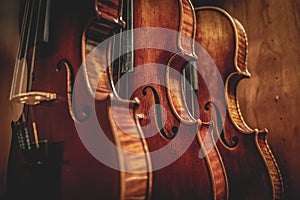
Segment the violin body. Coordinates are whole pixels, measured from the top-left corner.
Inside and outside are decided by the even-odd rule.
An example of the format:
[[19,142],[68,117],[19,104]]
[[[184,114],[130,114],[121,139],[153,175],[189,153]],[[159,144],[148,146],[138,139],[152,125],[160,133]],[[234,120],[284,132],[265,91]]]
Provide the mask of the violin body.
[[[92,160],[80,143],[75,130],[74,123],[69,114],[67,102],[67,74],[65,68],[58,72],[56,70],[58,61],[65,57],[69,57],[72,61],[74,66],[80,66],[80,51],[81,33],[90,14],[88,4],[78,3],[74,4],[72,8],[69,5],[70,1],[61,4],[57,1],[53,1],[51,7],[51,12],[49,42],[46,46],[38,45],[37,56],[36,60],[33,55],[33,41],[31,39],[26,58],[23,57],[27,64],[27,68],[24,73],[28,77],[30,76],[30,62],[35,59],[34,79],[32,82],[32,89],[36,91],[45,91],[51,93],[56,93],[57,99],[53,101],[45,102],[32,107],[32,114],[27,114],[27,119],[22,122],[22,115],[19,120],[20,126],[13,125],[12,142],[9,160],[8,175],[8,191],[10,198],[14,199],[26,197],[36,199],[44,197],[50,199],[59,198],[61,194],[61,186],[69,188],[69,196],[72,187],[62,180],[69,179],[70,183],[76,184],[76,180],[72,181],[67,177],[69,173],[71,178],[74,170],[70,165],[70,161],[74,162],[73,156],[77,158],[78,151],[84,155],[86,159]],[[32,115],[34,115],[39,136],[40,149],[36,148],[33,134],[32,121]],[[29,151],[29,146],[27,143],[24,128],[28,129],[28,142],[32,148]],[[18,140],[18,131],[23,137],[23,142]],[[78,160],[74,163],[79,168],[83,167]],[[24,112],[29,112],[29,106],[24,105]],[[82,13],[83,17],[78,13],[83,7],[84,13]],[[19,143],[25,143],[22,151]],[[21,8],[21,17],[26,8]],[[54,166],[54,168],[46,166],[46,163]],[[35,31],[27,31],[28,35]],[[74,144],[77,148],[70,149]],[[29,154],[28,159],[23,155]],[[25,0],[21,5],[25,7]],[[27,78],[26,85],[30,78]],[[37,165],[38,161],[41,165]]]
[[[228,179],[229,191],[229,199],[278,199],[283,198],[283,185],[280,171],[269,147],[266,138],[267,130],[252,129],[247,125],[242,116],[237,97],[237,88],[238,84],[241,79],[250,77],[247,67],[247,50],[248,46],[246,33],[242,25],[223,10],[215,7],[200,7],[196,9],[197,26],[196,41],[200,45],[195,49],[199,59],[197,63],[197,69],[206,69],[206,77],[202,76],[198,73],[199,88],[196,92],[199,105],[199,110],[195,111],[195,115],[201,118],[202,121],[212,121],[215,123],[214,132],[216,140],[216,144],[219,150],[225,166]],[[224,84],[224,88],[218,87],[217,83],[218,75],[212,72],[212,67],[217,67],[220,74],[221,79]],[[211,96],[207,84],[215,85],[215,89],[219,95]],[[191,103],[187,103],[191,109]]]
[[[27,90],[12,100],[20,102],[30,99],[30,102],[25,103],[23,113],[19,120],[12,122],[13,136],[9,161],[8,184],[8,193],[10,199],[28,198],[33,199],[108,199],[147,198],[151,193],[147,191],[151,186],[151,174],[147,172],[151,166],[149,158],[146,154],[147,148],[141,137],[126,136],[125,130],[135,136],[142,134],[134,114],[138,103],[137,101],[120,101],[113,97],[108,78],[99,80],[99,85],[106,85],[104,91],[98,91],[99,95],[89,93],[90,76],[84,76],[86,71],[82,65],[89,51],[86,50],[86,39],[93,40],[85,33],[93,26],[89,23],[97,18],[99,25],[104,17],[114,29],[120,25],[115,22],[115,18],[119,17],[117,7],[113,7],[116,11],[116,16],[106,18],[111,10],[103,9],[105,4],[98,5],[98,1],[51,1],[50,27],[48,44],[42,45],[33,41],[35,36],[29,36],[29,44],[27,49],[21,44],[18,60],[26,60],[28,69],[24,72],[28,79]],[[103,132],[111,141],[114,147],[119,147],[143,156],[131,159],[118,152],[116,148],[107,149],[93,138],[89,136],[90,132],[97,134],[88,127],[91,114],[89,110],[93,105],[97,111],[97,123],[101,124]],[[85,130],[88,140],[95,140],[96,148],[100,148],[102,154],[108,155],[114,163],[124,171],[117,170],[103,164],[90,150],[83,140],[79,132]],[[115,104],[115,108],[119,113],[120,120],[113,117],[111,111],[111,101]],[[35,101],[42,98],[40,91],[51,94],[53,98],[42,101]],[[127,130],[117,128],[116,121],[122,121],[127,124]],[[129,104],[131,118],[123,119],[124,113]],[[129,170],[122,166],[140,166],[133,174],[134,169]],[[103,54],[104,63],[107,58],[106,49],[99,49]],[[131,140],[134,147],[127,145],[126,140]],[[34,66],[32,76],[30,76],[31,62]],[[119,0],[106,3],[114,3],[118,6]],[[104,39],[110,36],[113,30],[106,35]],[[76,88],[72,87],[77,80]],[[32,34],[31,30],[26,34]]]
[[196,59],[193,47],[193,40],[195,32],[195,20],[194,9],[189,0],[181,0],[177,1],[169,0],[157,1],[147,0],[134,1],[133,25],[134,29],[134,68],[120,78],[115,73],[113,79],[117,90],[122,98],[139,99],[140,105],[137,110],[142,129],[145,135],[151,157],[153,172],[152,199],[225,199],[227,195],[226,174],[217,149],[213,148],[212,153],[203,158],[199,156],[202,143],[202,137],[208,130],[208,125],[203,124],[198,120],[193,119],[188,113],[184,105],[184,97],[181,92],[180,81],[182,76],[181,72],[186,62]]

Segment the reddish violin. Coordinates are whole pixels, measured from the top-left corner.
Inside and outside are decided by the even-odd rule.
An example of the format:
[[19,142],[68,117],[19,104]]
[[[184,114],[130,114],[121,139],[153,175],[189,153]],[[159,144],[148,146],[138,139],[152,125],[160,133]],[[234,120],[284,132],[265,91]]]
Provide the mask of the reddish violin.
[[[220,152],[227,173],[229,189],[229,199],[279,199],[283,198],[283,185],[280,171],[269,147],[266,138],[267,130],[252,129],[247,125],[242,116],[237,97],[237,88],[238,84],[241,79],[250,77],[247,67],[247,51],[248,45],[246,33],[243,27],[239,21],[233,18],[223,10],[215,7],[200,7],[196,9],[197,26],[196,41],[200,44],[196,46],[196,54],[199,59],[195,66],[185,70],[193,85],[192,92],[188,92],[189,88],[185,88],[186,94],[196,93],[198,101],[194,102],[187,98],[187,104],[192,115],[200,118],[204,121],[212,121],[214,125],[213,130],[214,140]],[[194,109],[194,103],[199,104],[199,110]],[[224,86],[219,84],[217,80],[221,80]],[[195,72],[195,68],[198,73],[189,73]]]
[[[100,52],[100,57],[86,57],[96,45],[114,34],[116,30],[123,26],[121,18],[122,1],[56,1],[26,0],[23,5],[21,25],[19,52],[17,56],[10,99],[18,104],[23,104],[19,118],[12,122],[13,134],[9,164],[8,185],[8,192],[11,199],[29,198],[34,199],[101,199],[150,198],[151,178],[151,161],[147,154],[148,149],[143,139],[143,134],[139,127],[135,112],[138,105],[138,100],[127,101],[117,99],[113,93],[108,76],[108,70],[102,72],[102,77],[94,77],[102,67],[101,62],[106,62],[109,57],[106,48],[100,48],[95,52]],[[93,140],[90,135],[95,133],[88,126],[93,113],[94,105],[97,111],[97,123],[101,124],[104,133],[111,142],[113,148],[107,148],[101,145],[101,141],[94,140],[96,149],[100,147],[101,155],[107,155],[116,165],[120,170],[114,169],[104,164],[91,152],[80,133],[83,127],[88,139]],[[134,152],[136,156],[129,158],[127,154],[118,152],[117,147]],[[115,104],[114,109],[120,114],[116,117],[112,116],[111,109],[111,102]],[[117,125],[118,120],[127,125],[127,129],[120,129]],[[130,110],[130,119],[122,117]],[[97,87],[93,88],[92,81],[97,81]],[[90,69],[97,71],[91,77]]]
[[227,195],[227,181],[224,167],[217,148],[213,147],[205,157],[200,156],[200,145],[203,152],[209,144],[202,145],[203,135],[209,131],[210,124],[205,124],[189,115],[184,104],[184,96],[182,95],[180,81],[183,77],[182,71],[186,63],[195,59],[193,39],[196,31],[194,8],[189,0],[180,0],[176,1],[170,0],[155,1],[149,0],[139,0],[133,2],[131,9],[126,11],[132,13],[132,18],[126,20],[126,24],[135,30],[131,32],[125,28],[115,38],[112,47],[113,54],[112,65],[112,79],[116,87],[116,92],[121,98],[128,99],[138,98],[140,102],[137,112],[149,149],[151,156],[153,172],[152,199],[225,199]]

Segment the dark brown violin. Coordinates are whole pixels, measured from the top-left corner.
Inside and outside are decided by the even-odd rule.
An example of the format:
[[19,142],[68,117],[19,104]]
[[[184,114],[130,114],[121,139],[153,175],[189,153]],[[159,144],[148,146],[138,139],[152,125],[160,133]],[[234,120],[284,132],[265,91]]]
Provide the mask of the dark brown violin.
[[[8,181],[8,191],[10,199],[127,199],[143,199],[150,198],[151,190],[151,162],[147,153],[148,149],[135,114],[138,104],[137,100],[120,100],[116,98],[109,80],[109,73],[107,69],[99,71],[109,56],[106,45],[96,49],[97,56],[91,52],[96,45],[112,35],[124,25],[121,18],[122,1],[57,1],[27,0],[22,4],[21,37],[15,68],[10,99],[22,108],[18,110],[20,114],[12,123],[13,133],[9,164]],[[91,118],[96,116],[96,124],[101,124],[103,135],[110,141],[107,145],[93,136],[102,134],[92,129],[89,122]],[[104,155],[117,167],[113,168],[100,160],[99,156]],[[125,128],[117,127],[118,122],[126,124]],[[134,156],[118,150],[132,151]],[[112,102],[117,116],[112,114]],[[96,149],[96,156],[91,149]],[[87,144],[85,139],[93,142]]]
[[193,118],[186,109],[181,88],[182,71],[186,63],[196,59],[193,42],[196,21],[193,6],[189,0],[180,0],[176,1],[170,0],[155,1],[151,0],[136,0],[129,4],[124,12],[131,13],[129,18],[124,19],[127,25],[115,37],[111,47],[112,55],[111,67],[112,79],[116,87],[116,92],[122,99],[133,99],[138,98],[140,102],[137,112],[149,148],[153,172],[152,199],[227,199],[227,181],[224,167],[216,147],[210,148],[210,152],[201,157],[200,146],[204,152],[213,142],[209,138],[207,143],[203,145],[203,135],[209,131],[210,124],[206,124]]
[[[212,121],[214,125],[213,130],[214,139],[222,157],[228,177],[229,191],[229,199],[279,199],[283,198],[283,185],[280,171],[269,147],[266,138],[267,130],[252,129],[247,125],[242,116],[237,97],[237,85],[241,79],[250,77],[247,67],[247,51],[248,45],[246,33],[240,22],[233,18],[223,10],[215,7],[201,7],[196,8],[197,26],[196,40],[199,44],[196,47],[196,54],[198,57],[198,61],[195,66],[185,70],[189,75],[189,79],[192,83],[192,92],[187,92],[189,88],[185,88],[186,94],[195,93],[199,102],[194,102],[187,98],[187,104],[193,116],[198,117],[203,121]],[[199,110],[193,109],[195,103],[199,104]],[[194,73],[196,68],[198,72]],[[218,83],[220,79],[222,84]]]

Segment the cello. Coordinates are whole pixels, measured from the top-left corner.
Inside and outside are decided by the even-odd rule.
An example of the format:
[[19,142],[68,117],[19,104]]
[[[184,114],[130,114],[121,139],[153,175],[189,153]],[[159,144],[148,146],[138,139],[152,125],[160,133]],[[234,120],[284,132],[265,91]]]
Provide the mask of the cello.
[[111,64],[111,80],[115,86],[115,90],[119,97],[125,99],[140,99],[140,105],[137,109],[137,115],[144,133],[151,157],[153,173],[152,190],[152,199],[227,199],[228,192],[226,172],[217,147],[210,147],[210,152],[206,152],[204,157],[199,156],[200,151],[206,151],[206,147],[203,143],[204,135],[209,135],[210,123],[203,123],[199,120],[193,118],[188,112],[184,103],[184,97],[181,90],[182,71],[186,63],[197,59],[194,53],[194,47],[193,40],[195,36],[196,20],[193,6],[189,0],[180,0],[176,1],[170,0],[157,1],[147,0],[135,0],[127,6],[126,12],[131,14],[126,19],[126,23],[132,26],[123,28],[115,38],[111,48],[112,53]]
[[[186,71],[193,82],[198,86],[192,90],[197,96],[199,106],[199,110],[193,109],[194,101],[186,100],[190,111],[195,117],[199,117],[204,121],[212,121],[215,125],[213,129],[215,142],[221,154],[228,177],[229,191],[229,199],[282,199],[284,193],[281,172],[266,140],[267,130],[261,130],[250,128],[243,118],[239,105],[237,94],[237,88],[239,81],[250,76],[247,66],[248,46],[247,35],[241,23],[219,7],[196,7],[197,27],[196,40],[199,44],[196,48],[196,53],[202,62],[197,62],[193,68]],[[210,95],[208,84],[214,85],[219,95],[214,96]],[[196,67],[200,72],[203,68],[209,74],[206,78],[199,73],[189,73],[195,71]],[[218,76],[220,77],[225,87],[218,87]],[[218,73],[214,73],[213,68],[217,68]]]
[[[26,0],[23,5],[23,17],[21,21],[21,38],[17,55],[10,98],[17,105],[22,104],[18,118],[12,122],[13,134],[9,161],[8,184],[8,194],[11,199],[29,198],[34,199],[81,199],[106,198],[115,199],[138,198],[149,198],[151,186],[151,162],[147,154],[147,146],[143,139],[138,120],[133,116],[138,105],[138,100],[127,101],[114,98],[109,80],[105,75],[98,81],[99,85],[97,92],[90,93],[91,88],[90,81],[94,80],[90,75],[90,69],[97,69],[100,63],[94,63],[87,65],[86,57],[91,52],[91,44],[105,39],[113,34],[115,30],[122,26],[120,11],[121,5],[119,1],[56,1]],[[78,127],[87,125],[92,114],[90,110],[90,103],[100,110],[99,122],[103,127],[104,132],[114,145],[114,148],[106,149],[101,145],[101,141],[95,141],[97,146],[101,146],[102,154],[108,155],[124,171],[111,168],[102,163],[89,152],[80,136]],[[124,121],[127,125],[126,131],[133,135],[124,135],[124,131],[118,128],[111,114],[110,102],[117,104],[115,108],[122,116],[125,105],[129,104],[132,117]],[[136,152],[139,157],[129,158],[118,152],[117,147]],[[74,100],[78,92],[87,97],[88,101],[83,101],[81,96]],[[106,59],[105,49],[98,49]],[[76,88],[72,88],[76,80],[80,83]],[[131,167],[135,173],[128,172],[127,166]],[[133,146],[127,144],[128,139]],[[90,60],[94,61],[92,55]]]

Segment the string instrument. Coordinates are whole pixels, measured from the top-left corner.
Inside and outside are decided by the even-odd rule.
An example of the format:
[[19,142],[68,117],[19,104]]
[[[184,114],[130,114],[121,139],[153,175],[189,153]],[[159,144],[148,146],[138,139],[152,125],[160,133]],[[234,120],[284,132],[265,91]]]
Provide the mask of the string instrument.
[[[186,70],[190,81],[194,84],[192,88],[193,93],[197,95],[198,101],[194,102],[190,100],[186,101],[190,111],[195,117],[199,117],[203,121],[210,121],[214,122],[213,133],[213,137],[222,157],[228,178],[229,192],[229,199],[279,199],[283,198],[283,184],[279,168],[266,140],[267,130],[252,129],[247,125],[242,116],[237,96],[237,87],[240,80],[251,77],[247,67],[247,57],[248,45],[246,33],[240,22],[232,17],[222,9],[214,7],[200,7],[196,9],[197,27],[196,42],[200,44],[196,46],[196,54],[199,59],[193,66]],[[218,95],[212,95],[210,88],[214,88]],[[194,110],[194,103],[199,104],[199,110]],[[220,78],[224,86],[222,87],[217,83]],[[201,70],[205,71],[201,76]],[[188,91],[187,86],[184,90]],[[198,72],[194,73],[196,68]],[[186,92],[186,94],[190,94],[191,92]],[[218,68],[217,72],[214,68]]]
[[[19,114],[12,123],[13,134],[9,161],[8,184],[8,192],[11,199],[29,198],[34,199],[100,199],[104,198],[115,199],[125,199],[150,198],[151,192],[151,162],[147,152],[147,148],[135,114],[138,104],[138,100],[120,100],[115,97],[108,76],[108,70],[104,71],[100,79],[94,79],[91,69],[97,70],[102,67],[101,62],[106,62],[108,56],[106,48],[98,48],[100,58],[96,56],[89,59],[87,57],[96,44],[109,37],[117,30],[124,25],[121,18],[122,1],[72,1],[28,0],[23,2],[20,13],[24,13],[21,21],[20,42],[16,60],[10,98],[16,105],[22,105]],[[93,114],[93,104],[98,112],[97,122],[102,125],[104,134],[113,143],[113,148],[105,148],[100,141],[94,140],[96,148],[100,148],[102,154],[107,155],[121,170],[114,169],[102,163],[89,149],[79,132],[83,126],[88,139],[93,140],[89,134],[99,134],[87,127]],[[118,151],[119,148],[134,152],[136,156],[132,157]],[[119,114],[117,118],[113,116],[111,110],[111,102],[114,102],[114,108]],[[118,120],[126,124],[126,129],[120,129],[117,125]],[[122,118],[130,109],[130,118]],[[92,83],[97,81],[96,88]]]
[[[118,96],[123,99],[139,99],[140,104],[136,112],[146,139],[151,157],[153,173],[152,190],[151,198],[158,199],[226,199],[228,194],[227,179],[222,160],[216,147],[210,147],[213,142],[210,138],[203,144],[204,136],[210,134],[210,125],[195,119],[189,114],[184,103],[181,84],[183,67],[189,62],[197,59],[194,53],[194,46],[193,41],[196,29],[196,20],[193,6],[189,0],[180,0],[176,1],[170,0],[155,1],[151,0],[135,0],[127,5],[126,13],[130,13],[130,17],[125,19],[128,26],[120,30],[119,34],[114,37],[111,49],[111,79],[115,86],[115,90]],[[209,148],[210,152],[203,153]],[[202,153],[206,155],[201,157]]]

